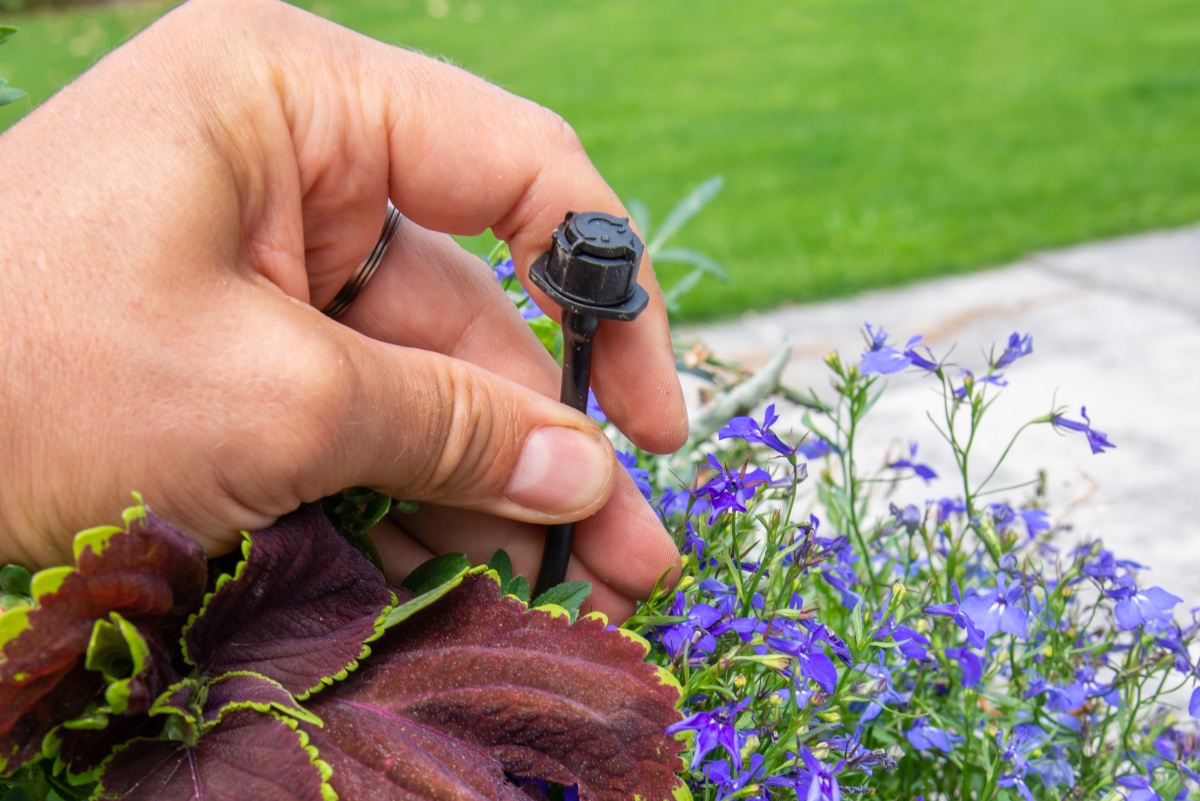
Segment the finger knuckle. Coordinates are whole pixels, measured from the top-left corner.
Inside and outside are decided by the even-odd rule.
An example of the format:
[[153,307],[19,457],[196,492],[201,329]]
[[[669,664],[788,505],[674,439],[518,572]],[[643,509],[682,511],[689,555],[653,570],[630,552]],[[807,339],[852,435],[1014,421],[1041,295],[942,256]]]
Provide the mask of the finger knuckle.
[[428,468],[419,480],[421,494],[432,499],[470,494],[489,494],[500,489],[504,472],[495,468],[512,436],[501,406],[470,372],[452,366],[444,372],[436,432],[430,438],[436,450],[429,454]]
[[348,347],[336,340],[313,338],[294,352],[303,355],[296,358],[286,358],[282,376],[281,392],[276,396],[280,411],[276,432],[280,439],[279,450],[291,454],[297,476],[310,476],[319,474],[338,461],[345,446],[344,434],[354,414],[355,404],[360,401],[359,380]]

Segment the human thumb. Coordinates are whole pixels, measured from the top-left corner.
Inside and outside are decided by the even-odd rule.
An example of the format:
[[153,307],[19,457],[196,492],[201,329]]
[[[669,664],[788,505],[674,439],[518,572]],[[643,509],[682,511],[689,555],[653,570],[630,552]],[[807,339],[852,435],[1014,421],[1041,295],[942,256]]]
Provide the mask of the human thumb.
[[482,511],[508,518],[539,523],[582,519],[597,511],[612,493],[617,463],[610,442],[589,418],[536,392],[469,363],[434,352],[385,344],[339,328],[335,336],[352,339],[347,352],[332,369],[343,374],[340,380],[323,384],[333,388],[334,402],[311,404],[309,413],[325,416],[311,428],[335,439],[325,451],[331,460],[317,472],[323,482],[322,495],[353,485],[369,486],[396,497]]

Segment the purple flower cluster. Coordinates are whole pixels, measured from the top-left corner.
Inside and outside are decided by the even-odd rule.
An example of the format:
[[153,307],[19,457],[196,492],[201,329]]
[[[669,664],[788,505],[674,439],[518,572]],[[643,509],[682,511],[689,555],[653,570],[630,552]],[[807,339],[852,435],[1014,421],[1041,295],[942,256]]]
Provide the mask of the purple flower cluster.
[[[698,799],[839,799],[869,793],[884,797],[954,797],[967,766],[1005,797],[1036,801],[1066,797],[1123,797],[1138,801],[1200,793],[1200,731],[1166,715],[1135,729],[1129,721],[1142,720],[1161,683],[1196,687],[1187,712],[1200,718],[1200,675],[1191,648],[1200,637],[1200,622],[1184,625],[1177,620],[1180,598],[1139,579],[1143,567],[1092,544],[1064,552],[1055,543],[1069,529],[1052,517],[1040,496],[1008,501],[979,491],[966,476],[960,497],[902,498],[914,485],[895,481],[891,470],[919,477],[927,487],[939,476],[913,441],[877,473],[864,473],[852,451],[852,432],[874,402],[873,378],[911,368],[941,381],[948,416],[969,408],[971,426],[991,401],[978,392],[1008,385],[1001,372],[1032,353],[1032,336],[1014,332],[977,375],[936,358],[919,335],[896,347],[883,330],[867,326],[867,348],[856,368],[829,357],[840,402],[828,405],[828,421],[803,424],[837,435],[834,442],[812,436],[813,452],[778,433],[781,408],[770,402],[759,416],[737,416],[720,429],[715,452],[706,454],[690,490],[660,490],[653,502],[688,556],[685,580],[647,620],[646,637],[684,686],[685,717],[670,733],[689,736],[688,776]],[[807,476],[800,458],[824,458],[815,495],[821,515],[795,514],[799,486]],[[1080,424],[1055,415],[1037,421],[1085,434],[1095,453],[1113,446],[1083,412]],[[952,420],[941,435],[962,449]]]

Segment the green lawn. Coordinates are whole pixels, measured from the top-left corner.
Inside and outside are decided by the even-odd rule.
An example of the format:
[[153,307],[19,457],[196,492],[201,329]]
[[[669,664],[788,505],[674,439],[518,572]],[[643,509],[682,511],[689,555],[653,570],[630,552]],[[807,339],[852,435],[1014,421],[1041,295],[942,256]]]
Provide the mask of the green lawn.
[[[702,283],[684,302],[687,317],[706,317],[793,300],[808,300],[1005,262],[1040,248],[1200,220],[1200,9],[1194,0],[828,0],[686,3],[679,0],[512,0],[506,2],[349,0],[309,4],[316,12],[381,39],[439,54],[561,112],[574,125],[600,168],[623,196],[641,198],[660,218],[682,194],[712,174],[723,174],[726,186],[704,214],[681,233],[681,243],[709,253],[729,269],[733,284]],[[40,100],[163,8],[146,4],[2,19],[24,29],[0,50],[0,74]],[[11,123],[29,104],[0,110],[0,127]]]

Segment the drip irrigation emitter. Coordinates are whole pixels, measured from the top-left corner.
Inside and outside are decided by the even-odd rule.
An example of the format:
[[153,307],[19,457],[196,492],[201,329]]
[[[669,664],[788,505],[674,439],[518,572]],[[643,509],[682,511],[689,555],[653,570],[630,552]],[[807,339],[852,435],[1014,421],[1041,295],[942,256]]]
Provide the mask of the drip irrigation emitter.
[[[568,213],[564,221],[554,232],[550,250],[535,261],[530,270],[531,281],[562,308],[563,361],[560,401],[586,414],[590,377],[593,339],[602,319],[632,321],[648,304],[648,293],[636,283],[643,246],[627,219],[600,212]],[[534,597],[563,581],[570,556],[575,523],[549,525],[535,589]]]

